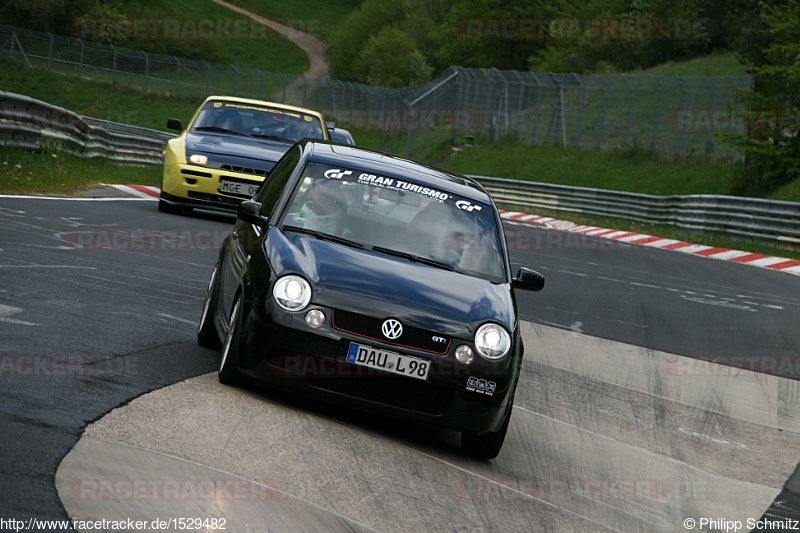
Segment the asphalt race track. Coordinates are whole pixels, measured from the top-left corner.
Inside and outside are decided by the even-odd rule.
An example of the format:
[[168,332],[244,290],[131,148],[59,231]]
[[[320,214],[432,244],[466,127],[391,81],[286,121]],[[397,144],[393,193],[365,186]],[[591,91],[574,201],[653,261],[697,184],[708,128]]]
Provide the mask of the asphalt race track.
[[548,282],[541,293],[518,293],[527,351],[509,434],[496,461],[475,461],[459,453],[456,434],[382,420],[266,390],[244,390],[221,386],[216,379],[217,354],[195,344],[195,327],[208,278],[231,219],[220,215],[174,216],[158,213],[154,201],[133,199],[71,200],[0,198],[0,519],[164,520],[169,531],[182,530],[176,519],[204,520],[202,530],[255,531],[624,531],[751,530],[756,520],[800,519],[793,476],[800,454],[799,276],[529,226],[506,226],[513,264],[542,270]]

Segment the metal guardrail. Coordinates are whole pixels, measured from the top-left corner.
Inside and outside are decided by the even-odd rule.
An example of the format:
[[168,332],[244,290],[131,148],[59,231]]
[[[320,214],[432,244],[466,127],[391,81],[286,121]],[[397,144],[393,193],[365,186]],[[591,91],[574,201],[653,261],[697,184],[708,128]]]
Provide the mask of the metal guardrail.
[[529,209],[543,209],[622,218],[650,223],[670,225],[693,230],[722,232],[756,239],[775,245],[776,241],[792,245],[800,245],[800,203],[744,197],[709,195],[661,196],[587,188],[478,176],[471,176],[483,184],[498,203]]
[[47,145],[52,145],[83,157],[104,157],[117,162],[132,164],[157,164],[162,162],[164,144],[175,135],[164,132],[80,116],[73,112],[24,95],[0,91],[0,144],[17,146],[37,150]]
[[[660,196],[478,176],[471,176],[483,184],[498,203],[516,206],[526,209],[544,209],[616,217],[651,223],[663,224],[701,231],[716,231],[763,240],[775,245],[775,241],[800,245],[800,203],[741,197],[709,195]],[[25,96],[0,90],[0,143],[36,149],[50,143],[85,157],[105,157],[118,162],[141,164],[163,162],[163,146],[173,135],[165,132],[80,116],[71,111]]]

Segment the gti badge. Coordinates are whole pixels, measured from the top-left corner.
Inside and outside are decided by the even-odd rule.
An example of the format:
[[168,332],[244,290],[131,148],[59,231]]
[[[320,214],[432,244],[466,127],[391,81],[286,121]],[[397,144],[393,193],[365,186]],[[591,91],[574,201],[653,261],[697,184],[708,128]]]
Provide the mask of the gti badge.
[[384,321],[381,327],[382,334],[388,339],[393,340],[397,339],[401,336],[403,332],[403,328],[401,323],[395,319],[391,318]]

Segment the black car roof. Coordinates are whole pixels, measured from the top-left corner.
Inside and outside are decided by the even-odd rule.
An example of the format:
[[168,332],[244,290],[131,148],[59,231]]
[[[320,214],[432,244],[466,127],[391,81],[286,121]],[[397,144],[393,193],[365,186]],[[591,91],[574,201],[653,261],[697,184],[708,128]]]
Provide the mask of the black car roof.
[[420,163],[399,157],[349,145],[334,144],[324,141],[308,139],[300,142],[309,152],[311,161],[353,168],[378,175],[409,179],[415,182],[451,192],[470,199],[490,203],[490,197],[484,188],[476,181],[461,175],[455,174]]

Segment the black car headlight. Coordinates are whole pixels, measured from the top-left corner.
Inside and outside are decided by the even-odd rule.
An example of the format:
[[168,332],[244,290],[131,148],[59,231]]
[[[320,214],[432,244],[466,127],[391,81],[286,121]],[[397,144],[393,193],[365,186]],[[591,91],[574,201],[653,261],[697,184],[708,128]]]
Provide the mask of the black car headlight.
[[286,275],[278,280],[275,284],[273,290],[273,296],[280,307],[288,311],[299,311],[305,308],[310,302],[312,292],[309,283],[301,277],[296,275]]
[[481,356],[490,360],[496,360],[505,356],[509,351],[511,347],[511,338],[508,332],[502,326],[492,323],[488,323],[481,326],[477,331],[475,335],[475,346]]

